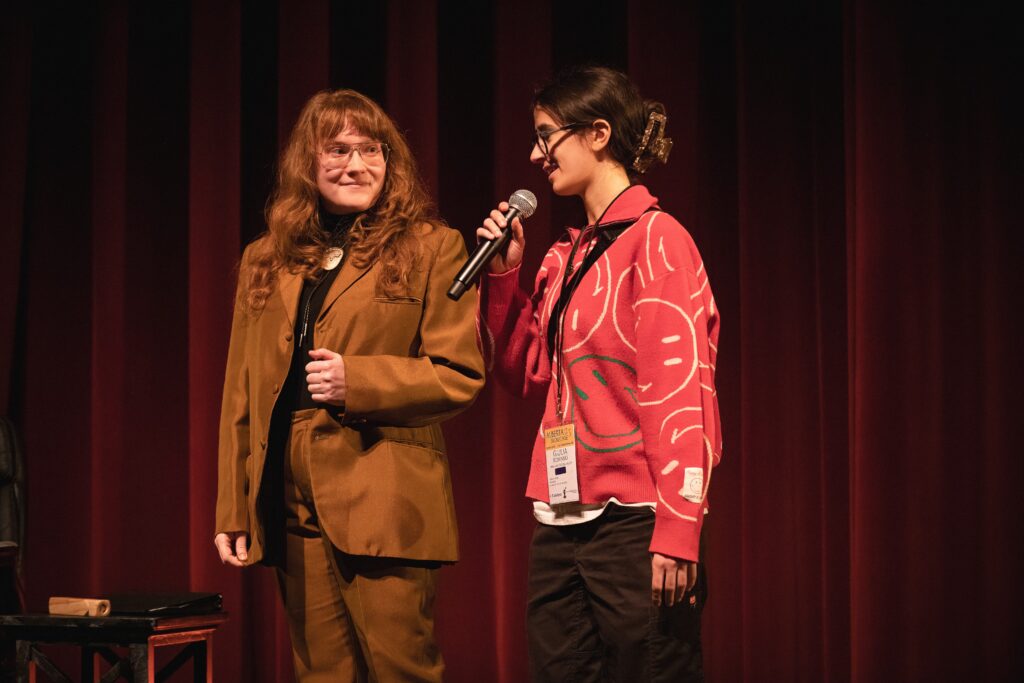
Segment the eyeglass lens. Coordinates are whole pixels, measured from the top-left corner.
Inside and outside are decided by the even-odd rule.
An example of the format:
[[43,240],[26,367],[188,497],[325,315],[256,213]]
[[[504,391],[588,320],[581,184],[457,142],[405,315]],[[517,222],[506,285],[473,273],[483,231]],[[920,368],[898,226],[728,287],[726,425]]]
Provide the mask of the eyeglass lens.
[[378,142],[366,142],[354,144],[334,144],[327,147],[323,153],[323,163],[329,168],[335,168],[343,166],[350,162],[354,152],[358,152],[364,162],[372,165],[382,163],[387,161],[390,149],[387,144]]
[[570,123],[557,128],[535,130],[531,142],[531,152],[534,146],[538,146],[544,156],[550,156],[549,140],[551,136],[558,132],[571,130],[586,125],[579,123]]

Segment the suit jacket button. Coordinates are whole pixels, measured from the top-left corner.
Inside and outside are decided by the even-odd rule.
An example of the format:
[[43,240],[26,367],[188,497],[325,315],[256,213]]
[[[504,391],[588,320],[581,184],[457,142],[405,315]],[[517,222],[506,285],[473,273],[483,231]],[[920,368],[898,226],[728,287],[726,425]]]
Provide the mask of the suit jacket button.
[[274,383],[272,390],[272,393],[276,394],[279,392],[280,388],[279,384]]
[[267,447],[267,443],[265,440],[261,439],[260,442],[261,448],[265,450]]
[[284,338],[286,339],[284,340],[288,342],[292,341],[293,337],[292,333],[287,333]]

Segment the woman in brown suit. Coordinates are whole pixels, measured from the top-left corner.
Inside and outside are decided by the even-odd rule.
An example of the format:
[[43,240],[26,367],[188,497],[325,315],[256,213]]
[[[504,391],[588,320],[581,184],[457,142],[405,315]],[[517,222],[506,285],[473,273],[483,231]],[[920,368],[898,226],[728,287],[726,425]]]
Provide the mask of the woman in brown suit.
[[439,423],[469,406],[484,383],[474,319],[475,295],[453,302],[444,293],[466,256],[463,238],[434,216],[405,139],[377,104],[351,89],[316,94],[304,108],[281,157],[277,184],[267,210],[268,231],[250,245],[242,257],[227,365],[220,429],[219,478],[215,544],[223,562],[239,567],[259,563],[275,567],[290,626],[296,673],[300,681],[440,680],[444,664],[433,638],[433,606],[437,568],[457,559],[457,534],[447,460]]

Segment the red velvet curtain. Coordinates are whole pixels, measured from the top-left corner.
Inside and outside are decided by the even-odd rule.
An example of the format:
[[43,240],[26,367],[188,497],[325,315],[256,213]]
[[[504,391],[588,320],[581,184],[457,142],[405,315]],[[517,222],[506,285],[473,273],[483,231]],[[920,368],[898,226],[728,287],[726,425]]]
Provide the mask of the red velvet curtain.
[[[0,34],[0,410],[14,417],[24,436],[28,462],[26,580],[30,609],[44,609],[47,595],[166,589],[220,590],[233,617],[217,634],[215,665],[222,681],[290,681],[290,652],[271,574],[258,569],[240,573],[220,566],[212,545],[217,420],[235,263],[244,244],[257,234],[277,152],[304,100],[321,87],[354,87],[380,100],[406,132],[443,216],[467,237],[491,205],[521,186],[536,191],[541,206],[529,225],[528,264],[535,264],[564,224],[578,221],[576,203],[553,197],[527,157],[531,87],[565,64],[585,60],[620,66],[668,109],[675,146],[669,165],[651,172],[650,187],[700,244],[724,319],[718,376],[726,448],[711,491],[710,600],[704,620],[708,678],[715,681],[1011,680],[1024,670],[1013,636],[1022,625],[1019,424],[1013,401],[1020,375],[1015,320],[1020,278],[1009,230],[1021,180],[1020,109],[1013,103],[1022,35],[998,6],[900,8],[884,2],[637,2],[347,3],[339,0],[196,2],[145,8],[133,3],[40,3],[8,10]],[[447,425],[464,560],[443,571],[437,625],[451,681],[525,681],[525,556],[533,523],[522,493],[538,409],[489,386],[471,410]]]

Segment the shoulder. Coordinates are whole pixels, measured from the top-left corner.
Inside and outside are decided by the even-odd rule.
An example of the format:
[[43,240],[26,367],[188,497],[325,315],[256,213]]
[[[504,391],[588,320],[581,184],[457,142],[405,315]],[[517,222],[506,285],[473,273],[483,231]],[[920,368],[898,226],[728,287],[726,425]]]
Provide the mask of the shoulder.
[[631,253],[635,262],[643,267],[645,273],[652,279],[667,273],[679,270],[693,272],[697,270],[700,259],[691,235],[685,227],[673,216],[661,210],[654,209],[645,213],[622,235],[624,251]]
[[688,230],[672,215],[657,209],[652,209],[639,217],[622,235],[626,240],[644,247],[652,245],[656,248],[690,250],[693,244],[693,240]]
[[689,233],[683,225],[672,215],[659,209],[651,209],[640,216],[628,231],[635,238],[641,238],[648,235],[654,235],[674,241],[693,241]]
[[442,222],[432,222],[424,221],[408,231],[407,235],[412,238],[418,252],[418,263],[417,270],[430,271],[437,267],[445,268],[454,267],[450,264],[465,262],[467,251],[465,240],[459,231],[448,226]]
[[442,223],[423,222],[413,228],[410,232],[423,247],[432,253],[465,250],[465,241],[459,231]]
[[270,232],[264,232],[251,241],[244,249],[241,258],[240,265],[242,269],[252,266],[256,261],[263,260],[273,249],[273,241]]
[[458,231],[441,222],[423,221],[413,226],[408,232],[424,243],[438,243],[442,242],[453,234],[458,234]]

